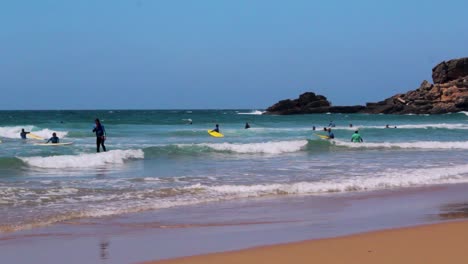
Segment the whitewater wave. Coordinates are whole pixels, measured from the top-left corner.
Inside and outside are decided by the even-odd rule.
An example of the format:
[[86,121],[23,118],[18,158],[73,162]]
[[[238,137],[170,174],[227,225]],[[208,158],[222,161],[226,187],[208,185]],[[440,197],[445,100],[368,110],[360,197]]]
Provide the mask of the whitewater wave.
[[253,153],[272,154],[278,154],[296,152],[301,150],[305,148],[308,143],[308,140],[297,140],[295,141],[282,141],[274,142],[252,143],[247,143],[243,144],[239,143],[219,143],[215,144],[209,143],[196,144],[199,146],[208,147],[217,151],[227,151],[236,153],[255,154]]
[[114,150],[106,152],[89,154],[67,155],[44,157],[17,157],[29,166],[33,167],[54,169],[75,168],[84,168],[97,167],[109,164],[122,164],[125,160],[134,159],[144,159],[144,153],[140,148],[135,150]]
[[367,191],[409,187],[414,187],[430,185],[457,183],[464,183],[468,182],[468,165],[462,165],[458,166],[424,169],[418,169],[403,171],[394,170],[385,172],[380,175],[358,177],[312,182],[282,183],[247,185],[225,185],[211,186],[199,184],[193,185],[187,188],[200,189],[216,194],[225,196],[246,197],[254,197],[270,195],[296,194],[297,195],[318,194],[336,192],[344,192]]
[[[11,200],[17,199],[19,194],[34,198],[40,196],[37,202],[56,204],[57,211],[50,212],[48,216],[37,221],[33,218],[23,218],[27,220],[26,224],[0,225],[0,233],[46,225],[61,221],[86,217],[99,217],[181,206],[245,198],[253,198],[267,196],[296,195],[318,195],[339,192],[352,192],[382,190],[388,189],[459,183],[468,183],[468,165],[459,165],[457,166],[404,170],[393,169],[377,174],[329,179],[318,181],[309,181],[285,183],[270,183],[247,185],[194,183],[188,186],[162,189],[152,188],[143,189],[127,188],[119,189],[115,192],[109,192],[105,190],[96,190],[92,189],[86,190],[70,187],[65,187],[61,189],[49,189],[46,195],[41,189],[35,192],[22,188],[16,190],[0,188],[0,203],[13,204],[7,199],[10,195]],[[64,199],[66,203],[78,203],[80,209],[70,211],[61,209]]]
[[14,126],[0,127],[0,137],[15,139],[21,138],[20,137],[20,133],[23,128],[27,131],[44,138],[50,138],[54,132],[57,133],[58,138],[63,138],[67,136],[68,135],[68,131],[60,131],[52,130],[47,128],[41,129],[39,129],[34,126],[29,125],[27,126]]
[[[446,123],[438,123],[436,124],[400,124],[402,125],[394,124],[389,124],[390,128],[394,128],[396,125],[397,129],[442,129],[457,130],[455,129],[462,130],[468,130],[468,124],[462,124],[458,123],[454,124]],[[352,127],[346,126],[338,126],[333,128],[333,129],[338,130],[346,130],[369,129],[386,129],[386,125],[376,126],[361,126],[357,125]]]
[[265,113],[265,111],[254,110],[250,112],[242,112],[236,114],[243,115],[263,115],[261,114]]
[[440,149],[446,150],[447,149],[468,149],[468,141],[451,141],[447,142],[439,141],[426,141],[404,142],[378,142],[376,143],[372,142],[356,143],[343,141],[339,140],[335,140],[334,144],[338,146],[342,146],[352,148],[385,148],[392,149],[390,148],[409,149],[431,149],[435,150]]

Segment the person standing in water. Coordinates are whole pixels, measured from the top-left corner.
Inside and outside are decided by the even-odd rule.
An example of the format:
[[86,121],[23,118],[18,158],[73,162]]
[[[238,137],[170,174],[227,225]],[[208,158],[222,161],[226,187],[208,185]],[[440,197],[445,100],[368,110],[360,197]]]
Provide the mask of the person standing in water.
[[52,136],[46,143],[52,142],[50,143],[55,144],[59,143],[59,139],[56,134],[55,131],[52,135]]
[[247,121],[245,125],[245,129],[251,128],[250,127],[250,126],[248,122]]
[[334,134],[331,130],[331,128],[328,128],[327,132],[328,134],[329,139],[334,139]]
[[351,138],[351,142],[359,143],[364,141],[363,140],[357,129],[352,136]]
[[96,141],[97,151],[99,154],[100,150],[100,146],[102,146],[103,151],[106,152],[106,148],[104,144],[106,137],[106,132],[104,127],[100,122],[100,120],[96,118],[95,121],[95,126],[93,130],[93,131],[96,135]]
[[31,132],[27,132],[23,129],[25,128],[23,128],[20,133],[21,138],[23,139],[27,139],[26,135],[30,133]]

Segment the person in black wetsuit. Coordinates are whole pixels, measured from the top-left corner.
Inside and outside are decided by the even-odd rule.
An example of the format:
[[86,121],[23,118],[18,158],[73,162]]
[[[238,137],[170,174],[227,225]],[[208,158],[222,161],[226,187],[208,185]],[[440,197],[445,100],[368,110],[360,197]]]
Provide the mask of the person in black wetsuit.
[[250,127],[250,126],[248,122],[247,121],[245,125],[245,129],[251,128]]
[[217,123],[215,129],[211,130],[212,131],[220,133],[219,132],[219,126]]
[[332,131],[331,132],[331,128],[327,128],[329,129],[327,130],[329,139],[334,139],[334,135]]
[[59,139],[56,134],[55,131],[52,135],[52,136],[46,143],[52,142],[51,143],[55,144],[59,143]]
[[99,119],[95,119],[95,126],[93,130],[94,133],[95,131],[96,137],[96,142],[97,150],[98,154],[100,151],[100,147],[101,145],[104,152],[106,151],[106,148],[104,144],[106,137],[106,132],[104,126],[101,124]]
[[26,135],[30,133],[31,132],[27,132],[23,129],[25,128],[23,128],[20,133],[21,138],[23,139],[27,139]]

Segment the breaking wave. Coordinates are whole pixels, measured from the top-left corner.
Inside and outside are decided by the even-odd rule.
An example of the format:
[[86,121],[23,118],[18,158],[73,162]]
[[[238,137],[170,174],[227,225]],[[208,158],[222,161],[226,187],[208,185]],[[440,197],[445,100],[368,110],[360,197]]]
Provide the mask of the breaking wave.
[[60,131],[52,130],[47,128],[41,129],[37,129],[36,127],[32,126],[9,126],[5,127],[0,127],[0,137],[15,139],[20,138],[20,133],[23,128],[27,131],[44,138],[50,138],[54,132],[58,134],[56,135],[60,138],[66,137],[68,135],[68,131]]
[[404,142],[370,142],[358,143],[348,142],[339,140],[335,140],[335,145],[340,146],[351,148],[373,148],[377,149],[380,148],[393,149],[391,148],[400,149],[430,149],[435,150],[439,149],[443,150],[450,149],[468,149],[468,141],[450,141],[446,142],[440,141],[426,141]]
[[130,159],[144,159],[144,152],[139,149],[136,150],[113,150],[108,152],[88,154],[70,155],[66,155],[43,157],[19,157],[23,162],[32,167],[56,169],[71,168],[86,168],[103,166],[109,164],[121,164]]

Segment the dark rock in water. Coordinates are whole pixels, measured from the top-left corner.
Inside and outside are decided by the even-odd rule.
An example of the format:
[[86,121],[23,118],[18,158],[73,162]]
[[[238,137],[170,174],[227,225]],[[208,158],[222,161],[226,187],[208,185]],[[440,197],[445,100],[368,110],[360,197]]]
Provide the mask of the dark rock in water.
[[366,107],[361,105],[357,105],[355,106],[335,106],[329,107],[329,111],[327,112],[334,113],[357,113],[363,111],[365,108]]
[[432,77],[435,84],[440,84],[448,82],[464,77],[468,76],[468,56],[467,58],[463,58],[450,60],[446,62],[446,61],[440,63],[432,69]]
[[412,90],[404,94],[398,94],[379,102],[366,103],[366,106],[332,106],[326,97],[309,92],[301,95],[298,99],[292,100],[283,100],[267,109],[266,114],[299,114],[322,113],[346,113],[397,114],[439,114],[463,111],[468,111],[468,58],[462,58],[443,62],[433,68],[433,75],[434,85],[425,79],[417,90]]
[[295,114],[318,113],[327,113],[330,103],[325,97],[311,92],[307,92],[300,95],[298,99],[292,100],[289,99],[280,101],[267,109],[267,114],[278,114],[282,115]]

